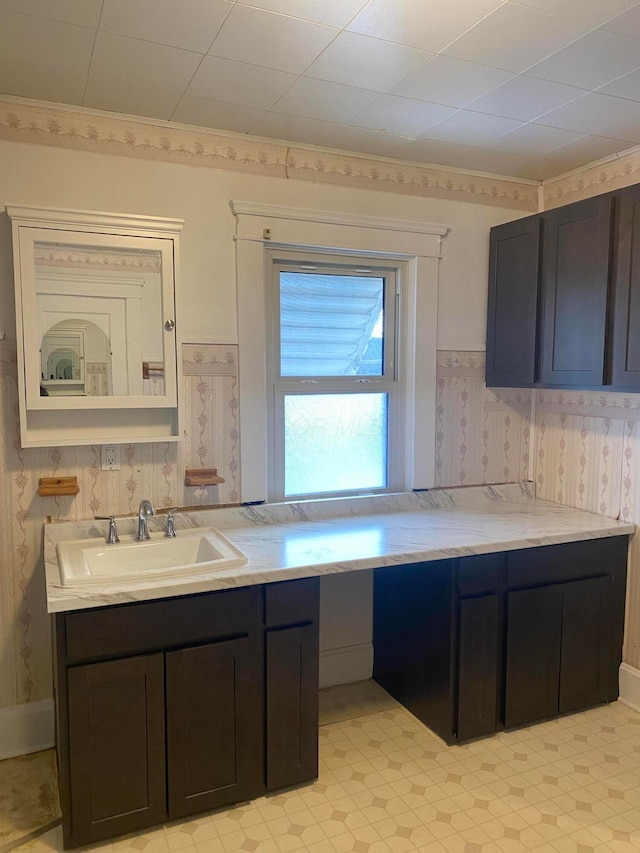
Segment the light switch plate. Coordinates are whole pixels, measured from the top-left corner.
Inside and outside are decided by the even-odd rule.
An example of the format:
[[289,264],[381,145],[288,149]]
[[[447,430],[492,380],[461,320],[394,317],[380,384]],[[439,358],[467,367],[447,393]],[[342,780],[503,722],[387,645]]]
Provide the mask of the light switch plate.
[[103,471],[113,471],[120,470],[120,449],[118,445],[103,445],[101,449],[101,467]]

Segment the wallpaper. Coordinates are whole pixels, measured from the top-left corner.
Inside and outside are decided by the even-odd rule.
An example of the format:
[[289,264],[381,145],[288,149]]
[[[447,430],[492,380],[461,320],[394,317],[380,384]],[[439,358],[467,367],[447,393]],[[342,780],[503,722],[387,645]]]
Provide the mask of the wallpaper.
[[[223,345],[185,346],[182,404],[185,415],[185,440],[181,442],[121,445],[120,471],[102,472],[99,446],[20,449],[15,352],[14,345],[0,341],[0,407],[5,416],[0,421],[0,481],[5,486],[0,492],[0,707],[46,698],[51,695],[50,628],[46,611],[42,557],[42,524],[47,519],[91,518],[94,514],[136,514],[141,497],[150,499],[156,507],[233,502],[238,500],[238,463],[237,346]],[[81,491],[76,497],[40,498],[37,493],[39,477],[76,475]],[[202,489],[184,487],[184,469],[216,466],[226,483]]]
[[436,486],[443,487],[512,482],[528,479],[530,430],[531,391],[514,389],[495,391],[486,388],[484,382],[485,356],[483,352],[439,351],[437,365],[436,440]]
[[[0,511],[0,707],[49,697],[51,690],[49,619],[46,615],[41,547],[42,523],[49,517],[57,519],[86,518],[96,514],[134,514],[142,497],[150,498],[157,506],[202,505],[239,500],[237,346],[188,344],[183,347],[182,403],[185,434],[184,442],[122,446],[120,472],[101,472],[99,447],[20,449],[19,440],[15,354],[11,345],[0,341],[0,405],[5,415],[0,427]],[[532,465],[539,496],[591,511],[640,523],[640,396],[604,393],[535,392],[534,406],[533,460],[530,460],[532,391],[515,389],[489,390],[484,387],[484,354],[480,352],[439,351],[437,365],[436,436],[436,485],[446,487],[526,480]],[[625,661],[640,667],[640,546],[634,540],[631,552]],[[37,495],[38,477],[76,474],[81,492],[75,497],[41,498]],[[225,484],[198,489],[184,487],[184,469],[193,467],[216,467]]]
[[531,181],[462,171],[451,168],[426,166],[381,158],[336,153],[313,146],[307,148],[199,127],[177,126],[172,123],[139,118],[126,118],[77,107],[49,106],[35,102],[14,98],[0,101],[0,139],[53,146],[275,177],[308,181],[415,196],[443,198],[535,212],[538,208],[538,185]]

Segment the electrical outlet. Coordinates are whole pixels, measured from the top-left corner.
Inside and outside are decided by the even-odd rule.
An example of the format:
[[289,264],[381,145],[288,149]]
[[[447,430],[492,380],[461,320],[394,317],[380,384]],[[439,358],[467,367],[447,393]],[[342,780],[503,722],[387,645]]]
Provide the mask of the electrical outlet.
[[120,469],[120,449],[118,445],[112,446],[103,445],[101,449],[101,467],[103,471],[114,471]]

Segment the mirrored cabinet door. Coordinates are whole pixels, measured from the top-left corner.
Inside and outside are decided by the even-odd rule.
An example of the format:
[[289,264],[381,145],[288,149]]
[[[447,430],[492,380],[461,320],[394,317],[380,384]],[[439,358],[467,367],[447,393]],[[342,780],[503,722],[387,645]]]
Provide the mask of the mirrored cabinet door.
[[[7,208],[13,226],[22,440],[23,446],[69,443],[98,443],[102,433],[108,441],[144,441],[178,438],[177,328],[175,311],[179,221],[33,208]],[[73,433],[64,441],[68,429]]]

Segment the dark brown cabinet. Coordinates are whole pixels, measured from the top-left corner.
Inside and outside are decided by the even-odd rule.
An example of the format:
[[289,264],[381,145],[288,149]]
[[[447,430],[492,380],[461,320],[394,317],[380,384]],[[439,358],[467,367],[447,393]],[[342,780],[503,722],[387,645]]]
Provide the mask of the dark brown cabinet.
[[89,843],[173,819],[256,797],[271,789],[317,777],[318,675],[318,579],[311,579],[56,615],[56,685],[59,771],[65,847]]
[[640,389],[640,246],[640,184],[620,191],[597,196],[491,229],[488,304],[486,381],[489,386],[523,386]]
[[261,674],[255,638],[245,637],[169,652],[166,656],[166,680],[168,811],[171,819],[249,799],[262,791],[260,720],[256,718],[256,708],[261,698],[258,690]]
[[640,295],[640,185],[635,185],[619,192],[618,197],[614,287],[614,316],[612,356],[612,384],[622,389],[640,389]]
[[374,574],[374,679],[448,743],[466,740],[616,699],[618,669],[621,661],[627,540],[624,536],[378,570]]
[[316,778],[318,774],[318,689],[319,645],[318,636],[319,582],[316,577],[297,581],[273,584],[265,587],[266,663],[266,786],[268,791]]
[[112,835],[127,833],[161,821],[166,817],[164,691],[163,655],[155,654],[75,667],[68,671],[69,767],[71,789],[82,794],[73,801],[73,833],[78,842],[88,843]]
[[486,379],[488,385],[503,386],[529,386],[535,381],[540,241],[540,219],[536,215],[492,228],[490,238],[489,286],[487,324]]
[[613,199],[609,195],[595,198],[558,208],[542,215],[542,312],[540,381],[545,384],[573,386],[601,386],[605,381],[605,341],[607,317]]

